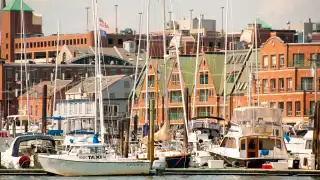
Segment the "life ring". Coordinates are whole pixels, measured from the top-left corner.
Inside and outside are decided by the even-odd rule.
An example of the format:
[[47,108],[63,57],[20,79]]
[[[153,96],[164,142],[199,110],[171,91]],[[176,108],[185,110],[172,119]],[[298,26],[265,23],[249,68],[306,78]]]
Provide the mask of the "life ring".
[[22,156],[21,158],[20,156],[19,162],[19,166],[22,168],[29,168],[30,166],[30,162],[31,162],[29,157],[27,156]]

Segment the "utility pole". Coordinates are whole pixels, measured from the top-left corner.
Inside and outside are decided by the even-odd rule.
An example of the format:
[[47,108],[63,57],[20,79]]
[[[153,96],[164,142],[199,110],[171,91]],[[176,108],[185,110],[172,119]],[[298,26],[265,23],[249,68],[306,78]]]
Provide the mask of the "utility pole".
[[88,33],[89,29],[89,7],[86,7],[86,30]]
[[118,5],[115,5],[115,33],[118,34],[118,18],[117,16],[118,12],[117,14]]
[[221,7],[222,13],[222,23],[221,32],[221,36],[222,36],[224,32],[223,33],[224,29],[223,31],[224,21],[224,7]]
[[192,12],[195,10],[191,9],[190,9],[190,32],[192,29]]

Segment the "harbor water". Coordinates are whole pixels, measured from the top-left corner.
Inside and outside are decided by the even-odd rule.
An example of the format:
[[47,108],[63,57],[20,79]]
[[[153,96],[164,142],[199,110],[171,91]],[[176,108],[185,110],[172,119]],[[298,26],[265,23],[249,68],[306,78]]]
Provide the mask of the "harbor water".
[[107,180],[105,179],[112,180],[164,180],[162,179],[171,180],[183,179],[186,180],[200,180],[198,179],[205,180],[301,180],[302,177],[303,179],[304,180],[320,180],[320,177],[311,177],[289,176],[234,176],[230,175],[226,176],[222,175],[206,175],[200,176],[194,175],[196,176],[116,176],[112,177],[108,176],[109,177],[103,176],[105,177],[69,177],[47,176],[0,176],[0,180]]

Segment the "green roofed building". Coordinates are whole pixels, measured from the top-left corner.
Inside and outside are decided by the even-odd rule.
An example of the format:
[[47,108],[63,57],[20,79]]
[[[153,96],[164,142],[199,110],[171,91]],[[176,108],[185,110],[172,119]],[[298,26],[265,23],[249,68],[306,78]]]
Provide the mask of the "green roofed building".
[[[2,9],[4,11],[21,11],[21,1],[23,0],[13,0]],[[23,3],[22,7],[25,12],[32,12],[33,10],[32,8],[25,3],[23,1]]]
[[[182,84],[183,90],[188,89],[189,111],[188,119],[190,120],[192,111],[194,94],[195,75],[195,71],[198,66],[197,81],[197,86],[194,117],[213,116],[218,116],[223,117],[223,96],[225,91],[229,100],[231,96],[234,100],[228,102],[226,106],[229,110],[226,115],[226,119],[233,108],[238,106],[238,103],[242,102],[246,103],[247,93],[249,86],[249,61],[253,63],[253,67],[255,61],[252,49],[232,52],[228,53],[227,58],[226,87],[226,91],[224,89],[224,62],[225,56],[223,52],[217,53],[205,53],[200,55],[198,63],[196,65],[196,56],[180,56],[180,61],[181,77],[179,75],[179,66],[176,59],[172,58],[167,61],[165,68],[163,59],[151,59],[149,65],[149,81],[153,79],[155,83],[148,90],[148,95],[146,98],[145,82],[145,67],[138,78],[135,90],[135,97],[134,114],[138,115],[139,119],[139,126],[143,125],[145,121],[145,103],[146,99],[154,99],[156,104],[156,112],[155,119],[158,124],[164,123],[168,119],[171,125],[178,124],[183,124],[183,119],[184,115],[183,111],[182,94],[180,86]],[[166,92],[168,95],[168,107],[165,103],[165,98]],[[168,118],[164,117],[166,108],[168,108]]]

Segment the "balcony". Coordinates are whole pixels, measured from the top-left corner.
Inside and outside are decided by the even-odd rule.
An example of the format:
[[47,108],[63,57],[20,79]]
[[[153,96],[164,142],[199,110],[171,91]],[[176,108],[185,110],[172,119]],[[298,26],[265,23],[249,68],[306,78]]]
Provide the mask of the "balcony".
[[200,95],[200,102],[207,102],[208,100],[208,95]]
[[301,111],[296,111],[296,116],[300,116],[301,115]]
[[104,112],[104,116],[108,118],[115,117],[119,117],[124,118],[125,117],[129,117],[129,112]]
[[288,88],[287,90],[288,92],[292,92],[292,88]]
[[284,88],[283,87],[279,89],[279,92],[284,92]]
[[272,65],[272,70],[276,70],[276,65]]
[[288,116],[292,116],[292,111],[288,111],[287,114]]
[[203,111],[205,112],[199,112],[199,117],[201,117],[210,116],[210,112],[207,112]]
[[170,98],[170,102],[173,103],[181,103],[182,101],[182,96],[171,96]]
[[268,70],[268,66],[263,66],[263,70]]
[[184,114],[179,112],[179,113],[170,112],[169,115],[169,119],[172,120],[179,120],[183,119],[184,115]]
[[276,88],[274,87],[271,88],[271,93],[275,93],[276,92]]

